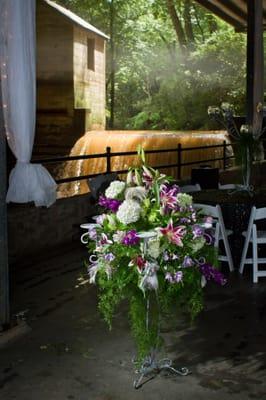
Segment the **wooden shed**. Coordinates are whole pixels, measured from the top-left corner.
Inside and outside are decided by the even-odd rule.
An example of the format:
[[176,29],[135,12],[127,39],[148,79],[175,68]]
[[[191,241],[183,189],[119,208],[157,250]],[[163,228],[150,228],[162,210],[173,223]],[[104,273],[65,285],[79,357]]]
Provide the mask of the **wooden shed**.
[[96,28],[65,8],[49,0],[37,0],[36,20],[37,42],[37,109],[36,136],[34,148],[34,154],[62,154],[67,153],[79,137],[89,130],[94,129],[105,129],[105,47],[107,36]]

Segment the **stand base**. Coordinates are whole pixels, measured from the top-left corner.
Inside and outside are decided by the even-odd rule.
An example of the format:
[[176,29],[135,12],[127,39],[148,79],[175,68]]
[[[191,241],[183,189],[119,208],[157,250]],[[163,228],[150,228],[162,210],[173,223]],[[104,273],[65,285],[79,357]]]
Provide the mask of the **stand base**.
[[137,389],[141,388],[143,385],[153,379],[160,374],[161,371],[169,371],[177,375],[185,376],[191,373],[188,368],[184,367],[177,369],[172,366],[172,362],[170,359],[166,358],[157,361],[154,357],[150,356],[146,357],[143,363],[140,368],[137,372],[139,376],[134,382],[134,388]]

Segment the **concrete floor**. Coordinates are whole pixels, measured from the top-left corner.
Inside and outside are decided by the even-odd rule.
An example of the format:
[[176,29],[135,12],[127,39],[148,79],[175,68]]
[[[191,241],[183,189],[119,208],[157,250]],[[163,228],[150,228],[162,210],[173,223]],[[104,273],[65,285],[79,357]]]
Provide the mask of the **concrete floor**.
[[191,370],[191,374],[185,377],[165,376],[160,375],[137,391],[133,387],[133,381],[136,377],[131,359],[134,354],[134,343],[131,339],[125,310],[121,309],[115,318],[113,331],[109,332],[105,325],[101,320],[97,311],[96,290],[86,282],[86,269],[82,267],[86,254],[84,249],[79,246],[62,250],[61,255],[50,254],[45,261],[27,260],[21,265],[12,270],[12,301],[13,313],[27,310],[27,322],[32,328],[31,332],[0,351],[0,400],[41,400],[168,400],[172,399],[189,400],[225,400],[266,399],[266,278],[254,286],[247,272],[242,279],[237,274],[231,274],[227,286],[222,288],[210,285],[206,290],[206,308],[192,325],[177,318],[176,328],[163,333],[166,343],[166,353],[177,366],[186,366]]

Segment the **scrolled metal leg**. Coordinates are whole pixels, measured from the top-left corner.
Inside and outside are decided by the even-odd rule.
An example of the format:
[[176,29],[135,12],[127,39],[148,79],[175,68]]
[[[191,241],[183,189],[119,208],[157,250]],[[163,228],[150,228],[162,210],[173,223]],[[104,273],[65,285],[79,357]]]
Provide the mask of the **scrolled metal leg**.
[[[189,368],[183,367],[177,369],[172,366],[172,362],[170,359],[166,358],[156,361],[153,357],[149,356],[144,361],[140,368],[137,372],[140,376],[135,380],[133,385],[135,389],[139,389],[145,384],[159,375],[161,371],[165,370],[173,372],[177,375],[184,376],[190,374]],[[148,378],[145,380],[143,379]]]

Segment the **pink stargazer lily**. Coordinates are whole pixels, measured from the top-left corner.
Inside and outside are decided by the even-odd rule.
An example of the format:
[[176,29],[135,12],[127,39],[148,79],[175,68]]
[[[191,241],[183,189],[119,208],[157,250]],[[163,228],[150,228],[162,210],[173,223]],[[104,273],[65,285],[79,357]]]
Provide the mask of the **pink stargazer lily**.
[[166,208],[171,209],[175,209],[177,204],[177,196],[178,190],[176,186],[175,185],[172,187],[168,187],[168,186],[163,184],[160,188],[160,201],[163,207]]
[[144,183],[146,188],[150,188],[152,186],[153,182],[153,176],[151,172],[152,171],[148,171],[150,170],[144,166],[143,165],[143,170],[142,179]]
[[186,234],[186,230],[185,226],[179,226],[175,227],[174,228],[172,219],[171,219],[168,224],[166,228],[160,228],[160,232],[164,235],[168,237],[169,241],[181,247],[183,246],[182,239],[185,234]]

